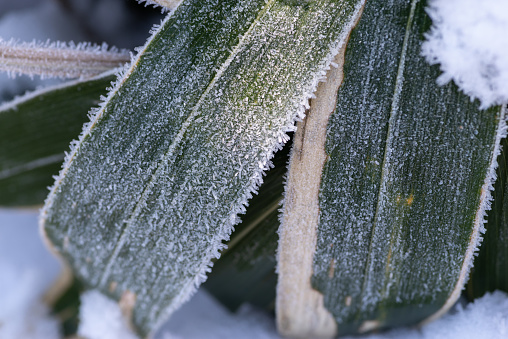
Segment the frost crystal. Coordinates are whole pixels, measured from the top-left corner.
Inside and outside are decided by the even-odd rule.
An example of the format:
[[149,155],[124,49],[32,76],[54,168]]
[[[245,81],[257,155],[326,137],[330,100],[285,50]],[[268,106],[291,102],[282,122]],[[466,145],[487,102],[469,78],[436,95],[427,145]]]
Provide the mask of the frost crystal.
[[118,50],[115,48],[108,48],[108,44],[96,45],[88,43],[82,43],[78,44],[59,42],[47,42],[43,43],[37,42],[18,42],[14,40],[5,41],[0,38],[0,71],[6,72],[13,77],[19,74],[35,75],[39,75],[43,78],[59,77],[62,78],[88,78],[121,66],[130,61],[131,57],[127,50]]
[[422,45],[422,53],[430,64],[439,64],[443,73],[438,79],[438,84],[443,85],[452,80],[467,94],[473,99],[476,98],[480,100],[483,108],[508,102],[508,37],[508,2],[496,0],[431,0],[427,12],[434,22],[430,32],[426,34],[427,41]]
[[163,11],[175,10],[182,1],[183,0],[138,0],[139,3],[145,3],[145,7],[149,5],[153,5],[155,7],[162,7]]
[[41,214],[41,223],[54,245],[71,263],[77,274],[91,285],[117,299],[128,289],[137,296],[132,320],[142,334],[148,334],[190,297],[211,269],[212,259],[217,257],[249,199],[262,182],[263,172],[268,170],[273,153],[287,140],[286,132],[294,130],[294,119],[304,115],[304,106],[345,40],[363,2],[359,0],[350,2],[319,1],[314,7],[291,2],[242,0],[238,1],[184,1],[153,31],[153,35],[121,76],[99,110],[95,111],[69,155]]

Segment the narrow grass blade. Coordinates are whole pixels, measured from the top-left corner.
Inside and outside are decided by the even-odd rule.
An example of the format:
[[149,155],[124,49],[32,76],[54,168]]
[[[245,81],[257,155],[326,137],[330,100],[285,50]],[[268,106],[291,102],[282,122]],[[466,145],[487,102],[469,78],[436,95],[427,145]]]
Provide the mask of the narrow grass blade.
[[267,170],[273,154],[288,138],[286,133],[293,130],[295,118],[302,117],[308,101],[349,32],[363,5],[362,0],[320,1],[253,0],[186,0],[163,21],[120,79],[77,142],[51,192],[41,216],[41,227],[58,252],[64,256],[87,286],[96,288],[124,304],[130,301],[126,313],[132,316],[133,326],[143,335],[148,335],[192,294],[210,269],[211,260],[217,257],[246,203],[262,181],[262,173]]
[[98,105],[100,97],[107,93],[107,88],[114,79],[113,73],[108,73],[89,80],[74,82],[30,93],[0,107],[0,206],[20,206],[41,205],[48,193],[48,188],[54,181],[52,176],[58,174],[65,156],[64,152],[69,149],[69,144],[81,130],[84,123],[88,120],[87,114],[92,107]]
[[61,78],[89,78],[100,74],[121,66],[130,61],[130,52],[126,50],[118,50],[114,48],[109,49],[106,44],[100,45],[95,45],[88,43],[81,43],[76,45],[72,43],[58,42],[48,42],[44,43],[30,42],[18,42],[14,40],[5,41],[0,38],[0,71],[6,72],[11,76],[15,76],[21,74],[32,75],[38,75],[44,78],[58,77]]
[[[420,53],[423,34],[431,24],[425,12],[425,1],[371,1],[367,2],[360,20],[349,39],[344,60],[344,80],[338,92],[336,110],[331,116],[326,129],[313,127],[321,117],[312,108],[295,140],[297,145],[291,159],[279,252],[278,325],[282,332],[292,335],[318,335],[323,328],[329,328],[325,335],[356,333],[397,326],[410,325],[438,317],[454,304],[464,286],[481,233],[493,183],[500,140],[506,133],[506,112],[499,107],[480,111],[479,103],[460,93],[455,85],[437,86],[436,80],[440,73],[437,67],[427,65]],[[301,185],[303,179],[315,174],[305,168],[317,161],[323,165],[322,175],[305,187]],[[293,288],[300,280],[303,287]],[[303,211],[303,205],[313,207]]]

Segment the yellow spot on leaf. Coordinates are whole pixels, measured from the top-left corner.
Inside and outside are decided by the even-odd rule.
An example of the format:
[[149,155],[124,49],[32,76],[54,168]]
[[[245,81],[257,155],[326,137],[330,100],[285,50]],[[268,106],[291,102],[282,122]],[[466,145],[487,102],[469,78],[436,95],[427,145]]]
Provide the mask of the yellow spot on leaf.
[[412,202],[413,204],[414,197],[412,193],[407,200],[406,198],[406,204],[409,206],[411,206]]

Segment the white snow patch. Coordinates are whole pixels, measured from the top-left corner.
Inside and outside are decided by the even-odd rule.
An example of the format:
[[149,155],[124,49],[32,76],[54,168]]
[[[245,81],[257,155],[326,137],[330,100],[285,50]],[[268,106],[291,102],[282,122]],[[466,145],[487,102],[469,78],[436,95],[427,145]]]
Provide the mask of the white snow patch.
[[59,322],[49,315],[49,310],[41,301],[42,296],[58,276],[60,269],[58,262],[47,252],[39,237],[37,227],[37,211],[10,211],[0,209],[0,339],[47,339],[60,338]]
[[[503,339],[508,338],[508,296],[505,292],[496,291],[493,293],[488,293],[481,298],[463,308],[461,304],[457,304],[453,312],[428,325],[424,326],[421,330],[407,329],[394,330],[383,334],[378,334],[362,337],[365,339],[480,339],[484,338],[495,339]],[[360,339],[357,337],[349,337],[343,339]]]
[[426,35],[427,41],[422,44],[422,53],[430,64],[439,64],[443,73],[437,80],[438,84],[443,85],[452,80],[468,95],[481,101],[481,108],[486,108],[493,105],[508,103],[508,1],[492,0],[430,0],[427,11],[433,22],[432,28]]
[[201,289],[195,295],[188,303],[184,304],[158,332],[155,336],[156,339],[174,339],[178,338],[193,339],[199,339],[203,338],[212,339],[235,338],[264,339],[272,339],[281,338],[277,333],[273,319],[267,314],[249,305],[244,304],[236,313],[232,313],[219,303],[212,297]]
[[88,339],[137,339],[138,337],[130,331],[122,315],[120,308],[117,303],[95,290],[85,292],[81,297],[80,316],[80,322],[78,330],[78,335]]

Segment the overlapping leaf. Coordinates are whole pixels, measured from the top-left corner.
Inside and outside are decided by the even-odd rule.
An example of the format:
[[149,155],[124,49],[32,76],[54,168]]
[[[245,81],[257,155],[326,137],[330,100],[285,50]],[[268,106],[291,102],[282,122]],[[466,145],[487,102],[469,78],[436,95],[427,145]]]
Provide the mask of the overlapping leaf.
[[203,281],[211,260],[218,255],[222,240],[227,239],[250,194],[262,181],[262,172],[267,169],[274,150],[287,140],[286,132],[292,130],[295,118],[303,113],[305,104],[347,35],[363,4],[361,0],[325,1],[248,0],[200,1],[188,0],[180,5],[157,29],[110,94],[70,154],[42,213],[41,224],[56,250],[64,256],[87,286],[96,288],[120,301],[126,313],[132,315],[133,325],[143,334],[147,334],[189,297],[196,285]]
[[478,254],[474,261],[474,266],[472,272],[466,291],[470,300],[481,297],[487,292],[492,292],[496,290],[500,290],[508,292],[508,186],[508,152],[508,140],[503,139],[502,144],[502,151],[498,158],[499,167],[496,172],[497,179],[494,188],[492,208],[488,213],[485,236],[483,236],[482,245]]
[[275,288],[277,281],[277,277],[275,273],[277,244],[278,240],[277,231],[279,227],[279,212],[283,190],[283,179],[286,173],[289,150],[291,149],[292,143],[288,142],[283,149],[275,154],[273,161],[274,168],[269,170],[259,191],[249,202],[245,215],[241,215],[241,223],[237,226],[219,260],[214,263],[213,269],[203,287],[207,290],[226,306],[234,312],[244,302],[274,312]]
[[69,144],[81,131],[83,123],[88,120],[87,114],[92,107],[97,105],[101,96],[107,93],[106,89],[114,79],[114,74],[108,73],[96,78],[74,82],[32,93],[0,107],[0,206],[26,206],[42,204],[48,193],[48,188],[54,181],[52,176],[58,174],[64,159],[64,152],[69,149]]
[[[330,118],[326,135],[324,167],[320,185],[316,239],[312,268],[312,285],[320,294],[327,313],[336,323],[335,334],[355,333],[396,326],[414,324],[443,313],[458,297],[466,279],[478,241],[493,179],[500,139],[505,132],[505,111],[499,107],[480,111],[478,102],[472,102],[452,84],[440,87],[435,83],[440,70],[427,65],[420,53],[423,34],[431,24],[424,11],[425,1],[412,0],[382,1],[373,0],[367,2],[358,26],[353,31],[345,53],[344,80],[338,94],[336,111]],[[279,268],[283,286],[291,287],[292,277],[305,270],[296,264],[284,271],[294,251],[299,251],[297,232],[285,219],[283,223]],[[302,322],[290,301],[305,300],[279,287],[279,326],[286,333],[298,336]],[[289,183],[297,160],[296,155],[291,159]]]

